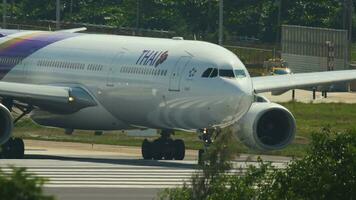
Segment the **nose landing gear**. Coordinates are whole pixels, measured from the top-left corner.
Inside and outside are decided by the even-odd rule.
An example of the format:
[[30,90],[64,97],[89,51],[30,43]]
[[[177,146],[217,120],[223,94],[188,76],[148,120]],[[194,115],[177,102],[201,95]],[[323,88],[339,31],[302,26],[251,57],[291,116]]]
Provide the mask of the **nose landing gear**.
[[198,159],[198,163],[201,164],[203,164],[203,158],[205,151],[206,153],[209,147],[219,135],[221,132],[221,130],[219,129],[199,129],[198,131],[199,139],[203,141],[204,145],[204,149],[199,149]]
[[179,139],[175,140],[171,139],[171,135],[175,133],[171,130],[163,130],[161,133],[161,137],[151,142],[146,139],[143,141],[141,151],[142,151],[142,155],[144,159],[149,160],[153,159],[156,160],[163,160],[161,159],[168,160],[183,160],[185,156],[185,146],[184,141]]

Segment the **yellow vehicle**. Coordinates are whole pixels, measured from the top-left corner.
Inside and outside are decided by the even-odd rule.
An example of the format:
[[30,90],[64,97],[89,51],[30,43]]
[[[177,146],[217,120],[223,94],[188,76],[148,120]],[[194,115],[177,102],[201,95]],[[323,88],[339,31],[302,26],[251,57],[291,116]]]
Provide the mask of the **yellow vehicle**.
[[288,67],[288,63],[282,59],[276,58],[278,59],[269,59],[269,60],[264,62],[264,67],[269,74],[274,75],[280,75],[287,74],[291,74],[291,70]]
[[270,74],[273,75],[279,75],[290,74],[292,73],[290,69],[286,67],[283,68],[279,67],[273,67]]

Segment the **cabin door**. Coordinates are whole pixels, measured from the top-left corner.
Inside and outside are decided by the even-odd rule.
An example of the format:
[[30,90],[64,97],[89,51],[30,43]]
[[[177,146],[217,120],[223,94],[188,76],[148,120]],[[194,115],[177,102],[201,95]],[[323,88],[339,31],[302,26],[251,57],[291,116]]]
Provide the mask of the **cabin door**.
[[184,71],[186,67],[189,63],[191,59],[191,57],[181,57],[177,62],[174,67],[171,73],[170,78],[169,91],[175,91],[179,92],[180,90],[180,85],[183,74]]
[[125,52],[120,52],[114,57],[109,67],[107,79],[107,87],[113,87],[118,83],[117,78],[118,80],[118,72],[122,66],[121,64],[120,66],[120,61],[122,64],[122,60],[124,53]]

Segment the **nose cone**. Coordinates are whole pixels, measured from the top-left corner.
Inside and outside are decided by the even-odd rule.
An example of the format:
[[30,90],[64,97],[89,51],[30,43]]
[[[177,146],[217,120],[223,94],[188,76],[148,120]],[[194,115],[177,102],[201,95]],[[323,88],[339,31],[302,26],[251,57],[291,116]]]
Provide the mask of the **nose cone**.
[[230,125],[234,123],[240,119],[249,109],[252,104],[253,100],[253,91],[251,81],[249,78],[246,78],[241,80],[233,79],[222,79],[221,88],[218,92],[221,98],[220,103],[215,106],[213,111],[215,116],[220,123],[219,126],[225,127]]

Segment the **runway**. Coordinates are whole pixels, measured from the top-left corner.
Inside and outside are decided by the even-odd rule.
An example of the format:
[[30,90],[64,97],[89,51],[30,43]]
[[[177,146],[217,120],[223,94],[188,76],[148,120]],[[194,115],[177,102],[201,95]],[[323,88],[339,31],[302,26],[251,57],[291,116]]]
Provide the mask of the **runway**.
[[[356,102],[356,93],[354,92],[329,92],[327,96],[329,97],[325,98],[324,98],[321,93],[322,92],[316,92],[316,98],[314,101],[313,98],[312,91],[309,91],[297,89],[295,91],[295,101],[305,103],[340,103],[355,104]],[[279,102],[279,103],[292,101],[292,90],[289,91],[281,95],[275,96],[270,94],[272,93],[268,92],[262,93],[260,95],[264,96],[268,99],[273,102]]]
[[[100,151],[93,152],[93,155],[88,154],[80,154],[74,155],[75,149],[64,149],[69,152],[66,155],[62,150],[57,153],[53,149],[50,151],[36,147],[26,151],[26,158],[22,160],[1,160],[0,166],[6,173],[12,169],[8,166],[25,167],[31,173],[49,180],[45,186],[45,191],[56,196],[58,200],[65,199],[122,199],[154,199],[158,192],[166,188],[178,187],[183,185],[184,183],[189,184],[189,180],[193,173],[197,172],[197,162],[194,158],[182,161],[162,161],[144,160],[140,159],[138,155],[117,156]],[[256,156],[252,155],[241,155],[234,163],[234,172],[238,169],[244,169],[249,164],[255,164]],[[285,157],[271,156],[264,156],[263,159],[272,161],[277,167],[284,167],[290,159]],[[55,146],[56,142],[50,142],[49,146]]]
[[[30,156],[32,159],[20,160],[2,160],[0,166],[3,167],[9,164],[18,167],[26,167],[28,172],[35,174],[41,177],[49,179],[49,181],[45,186],[49,188],[137,188],[169,188],[179,186],[189,179],[192,174],[195,170],[196,165],[191,161],[168,162],[148,161],[132,159],[118,158],[90,158],[68,157],[59,157],[52,156],[44,157]],[[7,167],[1,169],[4,171],[10,171],[11,169]]]

